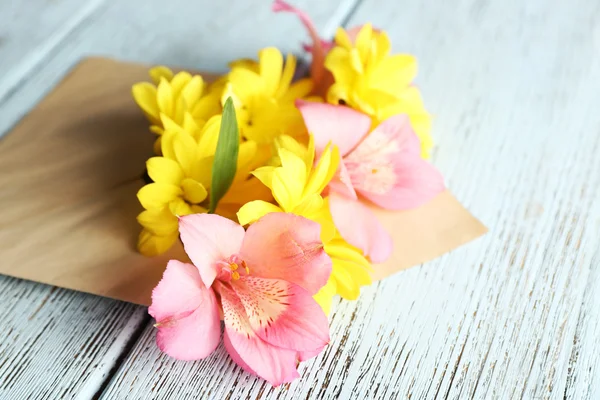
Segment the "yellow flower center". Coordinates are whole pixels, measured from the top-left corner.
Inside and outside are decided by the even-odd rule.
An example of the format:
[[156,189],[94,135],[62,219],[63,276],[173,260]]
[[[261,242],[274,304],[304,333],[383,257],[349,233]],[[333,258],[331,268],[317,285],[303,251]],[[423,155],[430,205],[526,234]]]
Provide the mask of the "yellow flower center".
[[[238,270],[240,266],[237,262],[233,262],[229,264],[229,267],[231,271],[231,278],[234,280],[239,280],[240,278],[240,274]],[[242,260],[240,264],[241,264],[242,269],[243,267],[245,271],[248,276],[250,273],[250,271],[245,261]]]

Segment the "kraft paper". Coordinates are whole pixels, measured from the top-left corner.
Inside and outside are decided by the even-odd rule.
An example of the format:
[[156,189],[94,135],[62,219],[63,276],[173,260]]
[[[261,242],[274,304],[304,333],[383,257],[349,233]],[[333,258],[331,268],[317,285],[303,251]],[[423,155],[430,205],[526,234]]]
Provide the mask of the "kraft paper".
[[[131,85],[147,79],[147,67],[101,58],[91,58],[83,61],[7,135],[0,142],[0,273],[15,277],[144,305],[149,305],[152,289],[160,279],[167,261],[172,258],[185,259],[180,244],[163,256],[148,259],[135,251],[135,244],[140,229],[135,218],[141,209],[135,194],[143,184],[141,178],[147,158],[151,157],[154,137],[148,130],[148,124],[131,97]],[[485,233],[487,229],[476,219],[447,191],[427,204],[415,210],[403,212],[376,211],[384,224],[393,235],[395,246],[393,257],[387,263],[375,266],[377,279],[437,257]]]

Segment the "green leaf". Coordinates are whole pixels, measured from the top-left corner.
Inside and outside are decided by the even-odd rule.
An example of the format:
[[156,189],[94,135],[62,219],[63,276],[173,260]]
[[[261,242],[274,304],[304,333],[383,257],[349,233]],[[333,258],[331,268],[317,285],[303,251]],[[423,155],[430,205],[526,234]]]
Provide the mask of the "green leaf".
[[239,133],[235,110],[231,97],[228,97],[224,105],[218,140],[213,163],[211,182],[210,195],[209,213],[214,213],[219,202],[229,189],[236,173],[239,148]]

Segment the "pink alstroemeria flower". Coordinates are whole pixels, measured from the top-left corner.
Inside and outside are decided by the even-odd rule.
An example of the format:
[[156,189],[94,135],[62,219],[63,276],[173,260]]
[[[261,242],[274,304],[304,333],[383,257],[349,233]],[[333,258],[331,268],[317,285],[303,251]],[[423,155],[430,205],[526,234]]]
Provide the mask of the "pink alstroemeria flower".
[[220,314],[224,320],[224,346],[234,361],[248,372],[260,376],[275,386],[298,379],[297,364],[318,354],[329,341],[328,319],[321,308],[312,297],[327,281],[331,272],[331,259],[324,251],[320,236],[320,225],[296,214],[272,213],[263,217],[245,231],[243,227],[223,217],[212,214],[195,214],[181,217],[179,221],[181,239],[186,252],[194,265],[172,260],[168,263],[162,279],[152,293],[152,303],[148,311],[157,321],[157,345],[164,352],[177,359],[194,360],[205,358],[215,350],[220,340]]
[[420,142],[414,132],[406,115],[396,115],[387,119],[370,132],[371,120],[369,116],[345,106],[303,101],[297,101],[296,105],[299,109],[309,132],[314,136],[317,155],[331,142],[338,146],[342,159],[336,176],[329,185],[330,193],[330,209],[336,226],[344,238],[351,244],[359,248],[376,263],[385,261],[391,253],[393,245],[390,237],[370,209],[359,201],[358,194],[381,208],[395,210],[404,210],[417,207],[430,200],[445,189],[442,176],[431,164],[421,158]]

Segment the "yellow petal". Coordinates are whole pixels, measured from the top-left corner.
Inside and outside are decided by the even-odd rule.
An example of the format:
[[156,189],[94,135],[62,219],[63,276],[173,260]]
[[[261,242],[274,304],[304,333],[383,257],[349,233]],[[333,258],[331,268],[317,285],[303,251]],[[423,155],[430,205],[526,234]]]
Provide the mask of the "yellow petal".
[[331,104],[340,104],[342,101],[350,106],[355,106],[351,101],[347,86],[337,83],[335,83],[327,90],[327,102]]
[[417,62],[415,57],[407,54],[399,54],[393,56],[387,57],[378,64],[369,81],[369,87],[393,94],[401,92],[405,88],[411,85],[417,74]]
[[178,163],[170,159],[163,157],[153,157],[147,160],[146,165],[148,172],[148,174],[153,181],[159,183],[170,184],[175,186],[179,185],[183,177],[183,172]]
[[291,152],[305,161],[307,154],[307,148],[302,144],[292,137],[288,135],[279,135],[274,142],[276,148],[278,149],[282,148],[287,150]]
[[182,194],[181,187],[167,184],[151,183],[144,186],[138,191],[137,196],[142,206],[146,209],[160,209],[168,205],[168,203],[174,200]]
[[180,165],[186,176],[192,177],[197,159],[196,155],[197,151],[197,145],[193,137],[186,132],[182,131],[172,136],[172,146],[176,160]]
[[311,135],[309,135],[309,139],[306,154],[305,152],[305,157],[303,157],[305,163],[307,167],[307,175],[309,174],[312,169],[314,161],[315,153],[315,148],[314,137],[311,133]]
[[281,98],[281,102],[292,102],[297,99],[306,97],[312,90],[314,85],[313,80],[306,78],[308,79],[301,79],[295,82],[291,85],[286,93]]
[[296,61],[296,57],[288,53],[286,61],[275,97],[280,97],[284,95],[289,88],[291,83],[294,76],[295,71],[297,62]]
[[302,194],[302,189],[306,184],[307,177],[306,174],[306,166],[303,159],[286,149],[280,149],[279,154],[281,161],[283,170],[286,171],[286,177],[295,183],[294,187],[297,191],[293,193],[294,198],[300,198]]
[[347,33],[342,27],[338,27],[335,34],[334,39],[334,40],[337,45],[349,50],[353,47],[350,39]]
[[191,110],[192,108],[199,100],[201,98],[204,86],[204,82],[201,76],[195,74],[192,78],[183,89],[181,95],[185,102],[186,109]]
[[210,118],[206,123],[202,129],[200,134],[200,138],[198,144],[198,152],[197,154],[199,158],[202,158],[214,155],[216,150],[217,145],[220,131],[221,121],[222,118],[221,115],[217,115]]
[[193,179],[202,184],[205,188],[210,189],[212,178],[212,168],[214,160],[214,156],[209,156],[196,161],[193,163],[189,177]]
[[334,277],[330,277],[326,285],[321,288],[313,297],[313,298],[321,307],[327,316],[330,313],[333,296],[335,296],[337,289],[336,281]]
[[282,161],[282,167],[275,168],[271,182],[273,195],[283,210],[290,213],[301,201],[303,190],[306,180],[306,171],[305,166],[301,159],[296,156],[292,153],[284,149],[280,149],[279,154]]
[[313,193],[321,193],[333,177],[338,167],[340,159],[339,151],[336,145],[332,147],[328,145],[325,149],[319,161],[311,174],[307,185],[304,190],[304,196]]
[[376,49],[376,54],[372,62],[378,63],[382,61],[386,56],[388,56],[391,50],[391,42],[388,36],[385,32],[381,31],[375,35]]
[[163,134],[165,130],[166,131],[170,131],[179,132],[183,130],[181,126],[172,119],[169,115],[162,113],[161,113],[160,117],[163,128]]
[[357,249],[350,245],[342,239],[337,238],[325,244],[324,248],[326,252],[330,257],[334,257],[340,259],[351,261],[364,267],[368,271],[372,271],[372,267],[370,263],[363,254],[361,250]]
[[174,76],[170,83],[173,97],[179,97],[181,94],[185,86],[190,82],[192,78],[191,74],[185,71],[181,71]]
[[165,131],[161,138],[161,154],[165,157],[175,161],[177,160],[174,149],[174,143],[177,133],[173,131]]
[[372,284],[371,274],[374,270],[370,267],[365,267],[364,265],[360,264],[340,258],[336,257],[330,255],[332,261],[337,264],[340,268],[344,268],[352,278],[356,286],[364,286]]
[[270,213],[275,212],[282,212],[282,209],[275,205],[261,200],[255,200],[257,201],[252,201],[242,206],[237,213],[237,217],[240,225],[245,225],[250,224],[255,222],[263,216]]
[[162,77],[163,78],[165,79],[170,82],[173,77],[173,73],[168,67],[162,66],[157,66],[150,69],[149,74],[152,80],[155,84],[156,85],[158,85]]
[[265,92],[272,97],[277,91],[282,74],[283,62],[283,57],[281,53],[277,48],[270,47],[264,49],[259,52],[259,56],[260,74],[262,79],[265,83]]
[[151,125],[149,128],[150,132],[154,133],[158,135],[162,135],[164,133],[164,129],[161,126],[157,125]]
[[356,48],[358,51],[361,63],[366,63],[371,49],[371,42],[373,34],[373,30],[370,23],[366,23],[360,30],[356,38]]
[[[183,118],[183,122],[181,126],[183,130],[187,132],[191,135],[196,139],[195,135],[200,133],[200,126],[201,126],[192,115],[191,113],[186,111]],[[202,124],[206,122],[200,121],[201,125]]]
[[170,211],[168,207],[163,207],[162,209],[154,210],[143,210],[137,217],[137,222],[154,235],[164,236],[173,234],[178,232],[178,223],[177,219]]
[[275,169],[275,167],[271,166],[266,166],[257,169],[252,172],[252,175],[259,179],[261,183],[262,183],[267,187],[271,189],[272,187],[272,180]]
[[162,154],[162,149],[161,151],[162,145],[162,139],[161,141],[162,136],[159,136],[155,141],[153,145],[153,150],[156,155],[161,156]]
[[191,109],[191,113],[196,120],[202,120],[206,121],[211,117],[218,114],[222,112],[219,93],[213,93],[202,96]]
[[164,253],[172,247],[178,237],[178,232],[172,235],[164,236],[160,236],[154,235],[148,231],[144,229],[140,234],[138,241],[138,251],[142,254],[150,257],[159,255]]
[[362,62],[360,54],[358,50],[353,48],[350,52],[350,64],[352,68],[356,73],[361,74],[364,72],[363,62]]
[[315,193],[305,197],[299,205],[294,208],[293,213],[300,215],[310,215],[319,211],[323,206],[324,201],[320,194]]
[[191,207],[190,205],[191,211],[191,213],[196,214],[203,213],[207,213],[208,211],[208,209],[204,207],[197,205],[192,205]]
[[151,84],[146,82],[136,84],[132,86],[132,94],[134,99],[138,105],[152,124],[160,124],[159,109],[157,99],[157,88]]
[[[239,97],[239,101],[243,103],[248,99],[252,97],[253,94],[263,92],[265,89],[265,82],[262,80],[260,75],[243,68],[236,68],[231,71],[229,75],[229,79],[233,93]],[[226,97],[221,100],[226,100]]]
[[173,105],[173,97],[171,87],[168,81],[163,77],[160,81],[158,85],[157,94],[157,101],[160,112],[172,117]]
[[310,213],[305,213],[304,216],[314,221],[319,223],[321,226],[321,232],[320,236],[323,243],[326,244],[333,240],[336,234],[336,229],[331,216],[329,209],[328,202],[324,200],[323,205],[320,209],[315,210]]
[[342,297],[349,300],[353,300],[357,299],[360,293],[360,287],[354,280],[350,273],[345,269],[345,263],[340,260],[336,259],[332,259],[332,276],[335,278],[337,287],[337,292]]
[[235,60],[229,63],[228,65],[230,69],[233,69],[237,67],[247,69],[253,72],[259,73],[259,64],[255,61],[256,60],[244,58],[246,59],[241,59]]
[[338,47],[334,47],[327,55],[325,61],[325,67],[333,74],[336,84],[345,86],[346,87],[352,86],[357,78],[357,72],[352,68],[350,51]]
[[235,182],[232,185],[220,202],[224,204],[228,203],[237,205],[236,212],[243,205],[249,202],[257,200],[261,200],[269,202],[274,202],[274,199],[270,190],[254,177],[251,177],[247,179]]
[[168,207],[172,215],[179,217],[187,215],[194,213],[194,211],[190,205],[181,198],[178,198],[171,202],[170,202]]
[[355,286],[362,286],[371,285],[372,281],[370,270],[359,264],[350,261],[334,258],[332,258],[332,261],[339,265],[340,268],[344,268],[352,278]]
[[207,197],[207,191],[204,186],[200,183],[190,178],[186,178],[181,182],[181,186],[183,190],[183,195],[185,200],[192,204],[199,204],[204,201]]
[[237,174],[242,174],[245,178],[248,174],[254,160],[258,147],[256,142],[252,141],[247,141],[240,144],[239,149],[237,165]]

